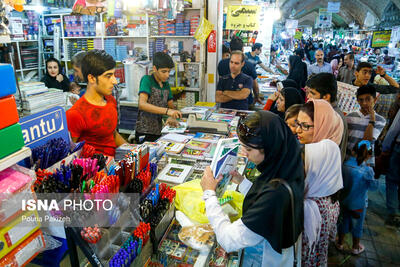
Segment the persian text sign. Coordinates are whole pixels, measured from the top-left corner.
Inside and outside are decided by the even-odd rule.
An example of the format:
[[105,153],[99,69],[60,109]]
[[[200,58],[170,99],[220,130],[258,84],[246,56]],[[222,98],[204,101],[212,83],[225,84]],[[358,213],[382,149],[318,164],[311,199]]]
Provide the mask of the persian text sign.
[[260,6],[238,6],[229,6],[228,9],[227,20],[226,25],[226,29],[239,30],[247,30],[254,31],[259,30],[259,22]]

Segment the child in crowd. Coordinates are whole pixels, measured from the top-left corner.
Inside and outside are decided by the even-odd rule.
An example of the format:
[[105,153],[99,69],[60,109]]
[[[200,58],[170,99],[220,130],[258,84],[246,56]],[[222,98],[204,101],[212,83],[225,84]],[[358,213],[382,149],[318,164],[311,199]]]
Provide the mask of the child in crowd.
[[339,250],[343,250],[343,243],[345,234],[351,231],[353,239],[352,254],[357,255],[363,252],[365,248],[360,242],[363,230],[363,223],[365,218],[368,198],[367,194],[368,190],[376,190],[378,187],[378,181],[374,179],[374,172],[372,168],[366,164],[367,160],[372,156],[372,147],[370,142],[366,140],[362,140],[355,145],[352,152],[352,156],[348,160],[344,162],[343,169],[344,191],[345,196],[341,204],[342,216],[342,221],[339,225],[338,229],[339,233],[338,241],[336,246]]
[[44,77],[43,77],[41,81],[45,83],[46,87],[60,89],[66,92],[70,91],[70,82],[68,78],[63,74],[61,72],[61,67],[60,63],[57,59],[53,58],[50,58],[46,60],[46,73]]
[[296,128],[297,130],[297,116],[302,106],[301,104],[296,104],[291,106],[286,110],[285,115],[285,121],[287,125],[288,125],[292,132],[297,138]]

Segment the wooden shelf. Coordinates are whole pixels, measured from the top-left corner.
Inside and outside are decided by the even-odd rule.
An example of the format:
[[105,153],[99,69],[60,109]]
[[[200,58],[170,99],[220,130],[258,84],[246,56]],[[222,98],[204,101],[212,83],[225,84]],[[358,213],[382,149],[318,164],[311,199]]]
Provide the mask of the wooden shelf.
[[0,160],[0,171],[1,171],[13,165],[26,158],[31,156],[31,152],[30,148],[26,147],[23,147],[22,149]]

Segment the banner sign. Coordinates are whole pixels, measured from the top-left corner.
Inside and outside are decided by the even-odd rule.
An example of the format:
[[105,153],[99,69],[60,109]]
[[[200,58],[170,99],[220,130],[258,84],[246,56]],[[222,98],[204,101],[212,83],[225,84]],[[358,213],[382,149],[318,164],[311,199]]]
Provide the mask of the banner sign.
[[320,8],[319,11],[319,15],[317,19],[316,28],[330,28],[332,25],[332,13],[327,11],[328,10],[324,8]]
[[239,6],[235,5],[233,6],[229,6],[227,16],[226,29],[239,30],[245,30],[254,31],[259,30],[260,24],[259,26],[260,6]]
[[388,30],[384,31],[374,31],[371,45],[372,48],[380,47],[384,47],[388,46],[389,43],[391,38],[391,30]]
[[328,4],[327,11],[333,13],[339,13],[340,11],[341,2],[328,2]]

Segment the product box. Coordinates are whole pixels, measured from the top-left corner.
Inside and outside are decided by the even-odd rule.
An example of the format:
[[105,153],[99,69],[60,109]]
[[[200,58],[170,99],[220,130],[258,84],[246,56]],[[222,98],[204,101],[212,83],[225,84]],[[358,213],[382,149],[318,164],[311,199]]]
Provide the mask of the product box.
[[34,171],[25,168],[17,165],[16,165],[0,172],[0,228],[6,225],[22,212],[21,208],[21,204],[23,199],[31,199],[35,198],[34,191],[33,193],[32,187],[34,180],[35,175]]
[[2,77],[2,84],[0,92],[0,98],[7,96],[12,95],[16,93],[16,82],[13,67],[9,64],[0,64],[0,77]]
[[22,214],[7,225],[0,229],[0,242],[3,246],[3,248],[0,252],[0,258],[6,255],[20,244],[32,234],[40,228],[40,223],[38,217],[37,211],[29,211]]
[[14,96],[12,94],[11,96],[0,98],[0,114],[2,114],[2,116],[0,116],[0,129],[2,129],[17,123],[19,120],[17,108]]
[[6,128],[0,130],[0,159],[1,159],[21,149],[24,145],[24,141],[20,124],[16,123]]
[[43,235],[41,230],[38,230],[35,232],[9,253],[4,257],[0,259],[0,266],[5,266],[20,267],[25,266],[34,258],[38,255],[41,250],[45,248],[45,243]]

